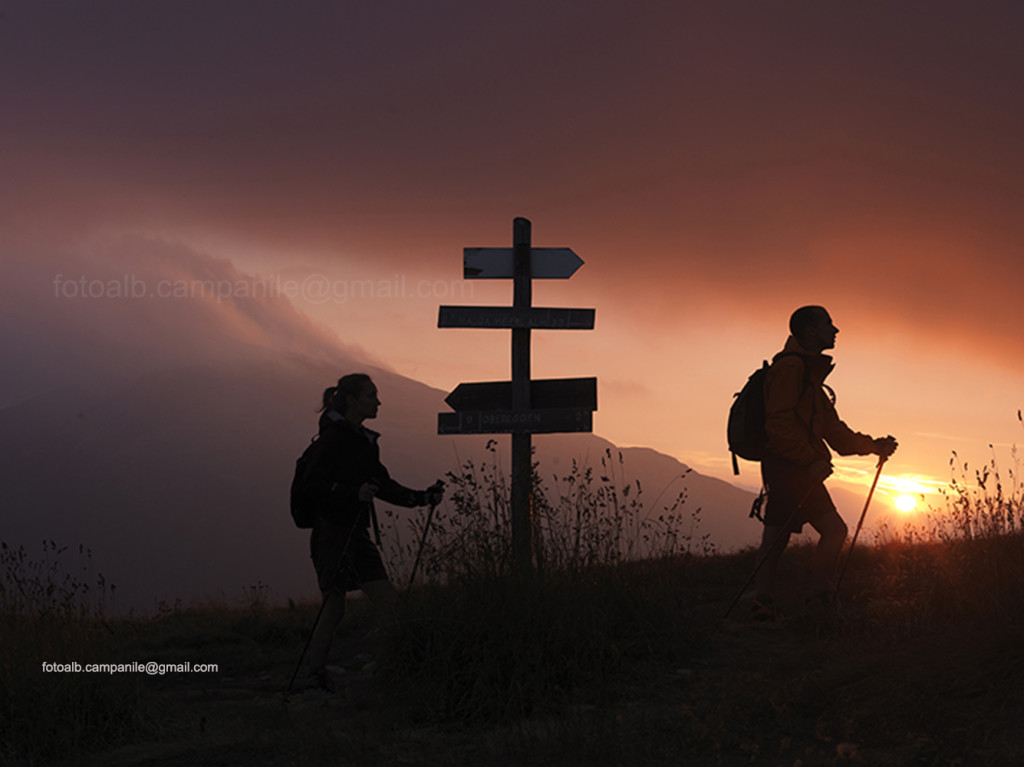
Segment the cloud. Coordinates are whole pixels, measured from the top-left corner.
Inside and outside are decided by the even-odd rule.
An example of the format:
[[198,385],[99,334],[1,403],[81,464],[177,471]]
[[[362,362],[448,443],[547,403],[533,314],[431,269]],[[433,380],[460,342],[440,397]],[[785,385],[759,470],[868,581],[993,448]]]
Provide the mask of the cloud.
[[0,403],[8,404],[39,392],[79,385],[92,378],[171,366],[184,362],[223,362],[261,349],[273,354],[324,360],[357,350],[296,311],[279,280],[254,276],[238,270],[232,263],[167,240],[132,235],[105,244],[4,242],[4,275],[0,288],[5,318],[1,352],[12,368],[0,393]]

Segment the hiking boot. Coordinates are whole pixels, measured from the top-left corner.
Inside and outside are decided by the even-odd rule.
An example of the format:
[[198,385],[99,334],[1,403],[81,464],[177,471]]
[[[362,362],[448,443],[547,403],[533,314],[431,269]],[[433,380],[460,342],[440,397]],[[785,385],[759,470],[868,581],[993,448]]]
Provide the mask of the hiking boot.
[[776,616],[772,599],[769,597],[757,597],[754,601],[751,612],[751,617],[754,622],[767,622],[774,621]]

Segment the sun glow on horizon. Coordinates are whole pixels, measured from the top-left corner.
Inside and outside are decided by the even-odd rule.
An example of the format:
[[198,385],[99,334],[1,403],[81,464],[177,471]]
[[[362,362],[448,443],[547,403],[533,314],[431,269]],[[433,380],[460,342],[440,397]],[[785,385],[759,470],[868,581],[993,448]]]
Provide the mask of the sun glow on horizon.
[[924,478],[918,475],[902,475],[897,477],[883,476],[878,484],[889,497],[896,510],[904,514],[908,514],[918,510],[925,502],[926,496],[937,491],[938,482]]
[[[880,496],[901,516],[909,515],[929,508],[931,503],[941,494],[942,490],[948,483],[930,475],[906,473],[897,475],[883,474],[878,478],[876,489],[876,497]],[[841,466],[836,468],[840,479],[854,486],[862,493],[874,478],[874,472],[858,468]]]
[[894,506],[899,512],[908,513],[915,511],[917,507],[917,499],[913,495],[905,494],[901,494],[893,497],[892,501]]

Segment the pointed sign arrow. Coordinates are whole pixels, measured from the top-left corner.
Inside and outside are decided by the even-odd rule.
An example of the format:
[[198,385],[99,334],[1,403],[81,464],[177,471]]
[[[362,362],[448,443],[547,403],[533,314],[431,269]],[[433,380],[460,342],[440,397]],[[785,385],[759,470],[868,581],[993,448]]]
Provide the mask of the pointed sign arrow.
[[[464,279],[510,279],[514,277],[514,257],[513,248],[464,248]],[[534,279],[566,279],[572,276],[585,262],[569,248],[532,248],[530,252],[530,277]]]
[[[564,379],[536,379],[530,381],[530,407],[535,410],[552,409],[597,409],[597,378],[592,377]],[[511,381],[460,383],[444,401],[455,411],[513,410],[513,390]]]

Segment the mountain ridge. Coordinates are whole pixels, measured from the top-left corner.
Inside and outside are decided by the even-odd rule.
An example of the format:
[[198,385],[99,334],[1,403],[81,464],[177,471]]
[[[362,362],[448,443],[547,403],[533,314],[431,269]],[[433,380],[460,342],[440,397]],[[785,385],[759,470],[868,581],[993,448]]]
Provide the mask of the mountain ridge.
[[[361,370],[374,376],[384,405],[373,427],[382,433],[382,459],[398,482],[422,488],[468,461],[486,459],[489,436],[437,436],[437,413],[447,411],[445,392],[368,362],[359,347],[333,343],[283,297],[265,297],[252,307],[233,299],[158,305],[147,302],[48,303],[47,332],[27,336],[40,348],[30,349],[18,338],[3,344],[19,366],[18,395],[0,411],[0,495],[13,511],[5,524],[3,539],[13,545],[45,540],[92,549],[94,567],[118,587],[117,609],[147,609],[157,601],[194,600],[221,594],[235,598],[255,583],[267,584],[279,598],[310,595],[315,588],[308,556],[307,534],[294,528],[287,510],[287,492],[295,460],[315,432],[322,391],[345,373]],[[617,461],[616,483],[641,482],[651,513],[668,506],[685,490],[684,514],[700,510],[699,534],[708,533],[720,549],[747,544],[753,531],[743,525],[751,494],[691,470],[675,459],[649,448],[620,448],[596,434],[536,435],[534,443],[542,480],[553,484],[570,470],[572,461],[598,466],[602,455]],[[151,244],[136,238],[114,248],[107,275],[128,263],[149,281],[161,275],[238,278],[233,264],[162,242]],[[15,328],[31,325],[29,296],[14,306]],[[89,365],[68,364],[52,373],[68,348]],[[411,533],[403,520],[391,534],[401,542]],[[506,437],[497,435],[499,456],[505,451]],[[114,328],[131,328],[123,337]]]

